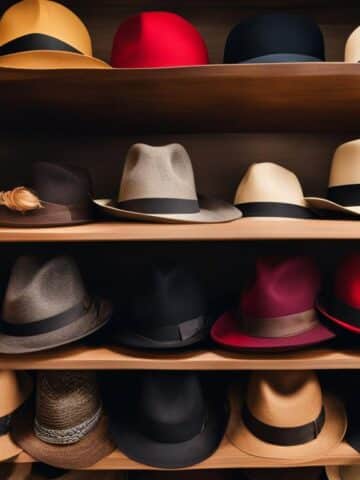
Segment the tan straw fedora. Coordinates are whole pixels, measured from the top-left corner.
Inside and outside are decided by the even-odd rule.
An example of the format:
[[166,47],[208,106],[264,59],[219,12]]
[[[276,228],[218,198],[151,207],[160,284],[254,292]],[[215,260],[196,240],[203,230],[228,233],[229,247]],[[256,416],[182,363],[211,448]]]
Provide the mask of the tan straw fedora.
[[231,412],[227,435],[231,442],[241,450],[256,457],[273,458],[285,463],[289,461],[301,463],[317,458],[326,453],[340,443],[344,437],[347,425],[346,413],[342,404],[335,398],[322,392],[317,375],[310,371],[270,371],[266,372],[256,372],[251,375],[245,399],[238,386],[233,386],[230,393]]
[[345,47],[345,62],[354,63],[359,63],[360,61],[360,27],[358,27],[352,32],[347,41]]
[[326,467],[327,480],[360,480],[360,465],[347,465],[345,466],[332,466]]
[[0,466],[0,480],[33,480],[33,476],[31,475],[31,471],[32,467],[31,463],[24,464],[8,463],[2,463]]
[[197,196],[193,170],[190,158],[184,147],[179,144],[174,144],[158,147],[142,144],[135,144],[129,150],[126,159],[118,196],[116,200],[106,199],[99,199],[94,201],[102,211],[110,216],[150,222],[175,223],[209,223],[228,222],[241,218],[241,213],[235,207],[223,201]]
[[245,217],[263,217],[304,219],[313,218],[312,212],[307,207],[301,185],[295,174],[281,166],[277,164],[268,162],[252,164],[246,172],[239,185],[236,193],[234,203],[242,212]]
[[104,414],[99,389],[97,385],[95,373],[86,371],[52,371],[37,373],[37,386],[35,407],[31,401],[14,416],[11,434],[15,442],[34,458],[55,467],[67,469],[80,469],[90,467],[112,452],[115,447],[108,434],[108,421]]
[[[27,374],[21,373],[18,374],[13,371],[5,370],[0,370],[0,390],[1,394],[0,403],[0,461],[7,460],[16,456],[23,451],[12,440],[9,433],[11,426],[13,416],[16,411],[25,401],[31,393],[32,389],[32,382],[30,378]],[[0,476],[1,480],[4,477]]]
[[345,216],[349,215],[356,216],[360,215],[360,139],[345,143],[338,147],[333,157],[329,180],[329,184],[327,198],[307,197],[306,200],[310,207],[321,211]]
[[0,353],[8,353],[17,354],[48,349],[73,342],[87,336],[96,331],[106,324],[112,314],[112,307],[108,301],[90,297],[86,290],[77,266],[71,258],[66,256],[55,257],[47,261],[32,256],[19,258],[13,267],[4,299],[2,317],[0,321]]

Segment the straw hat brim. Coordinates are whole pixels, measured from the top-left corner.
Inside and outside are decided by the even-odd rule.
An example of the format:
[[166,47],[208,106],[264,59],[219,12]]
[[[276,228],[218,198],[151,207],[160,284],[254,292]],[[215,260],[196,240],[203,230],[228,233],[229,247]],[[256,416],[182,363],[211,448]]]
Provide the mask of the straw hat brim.
[[106,300],[100,300],[98,308],[92,308],[84,315],[70,324],[66,326],[51,332],[30,336],[12,336],[0,333],[0,353],[13,354],[27,353],[51,349],[64,345],[75,342],[90,335],[103,327],[109,320],[112,314],[112,306],[110,302]]
[[93,200],[100,210],[107,215],[115,218],[160,223],[215,223],[230,222],[241,218],[242,214],[239,209],[228,203],[220,200],[212,199],[203,197],[199,197],[199,202],[200,212],[191,214],[147,214],[120,209],[113,205],[112,199],[97,199]]
[[26,452],[35,459],[54,467],[66,469],[76,469],[87,468],[95,464],[114,451],[115,446],[109,436],[108,425],[108,418],[103,414],[95,427],[95,428],[77,443],[69,445],[56,445],[48,444],[37,438],[33,430],[34,414],[35,412],[33,402],[29,402],[14,415],[11,431],[12,439]]
[[0,56],[0,68],[34,69],[108,69],[112,68],[107,63],[94,57],[71,52],[59,51],[52,51],[42,50],[40,51],[31,51],[21,52]]
[[239,322],[233,312],[226,312],[216,321],[211,330],[211,336],[214,341],[224,347],[242,350],[260,350],[272,352],[279,350],[287,350],[301,348],[314,345],[333,339],[336,335],[320,323],[308,331],[292,336],[278,338],[260,337],[251,336],[244,333],[239,329]]
[[1,480],[35,480],[32,475],[30,476],[32,468],[32,464],[30,463],[16,464],[18,463],[8,463],[0,466],[0,476]]
[[316,307],[317,309],[324,317],[333,322],[339,326],[347,330],[357,334],[360,334],[360,328],[353,325],[347,323],[346,321],[339,318],[335,317],[329,313],[324,305],[322,305],[321,297],[317,300]]
[[346,412],[342,403],[336,398],[327,394],[323,394],[323,404],[325,411],[325,423],[320,433],[316,439],[301,445],[291,446],[280,446],[268,443],[261,440],[253,435],[244,424],[242,414],[243,403],[240,399],[244,397],[238,386],[234,386],[230,392],[230,402],[231,412],[227,432],[226,434],[231,443],[242,451],[256,457],[274,459],[285,464],[290,460],[300,464],[320,457],[341,443],[345,435],[347,424]]
[[360,206],[343,206],[327,199],[314,197],[306,197],[305,199],[310,208],[317,210],[325,210],[337,213],[343,213],[347,215],[351,214],[355,216],[360,215]]

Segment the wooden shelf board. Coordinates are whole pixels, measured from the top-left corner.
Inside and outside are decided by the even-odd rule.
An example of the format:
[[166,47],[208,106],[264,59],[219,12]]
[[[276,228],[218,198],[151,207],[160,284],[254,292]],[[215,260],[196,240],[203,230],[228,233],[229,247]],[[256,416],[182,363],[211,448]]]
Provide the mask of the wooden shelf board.
[[193,351],[169,354],[160,354],[131,351],[117,347],[112,349],[108,348],[94,348],[82,346],[69,346],[64,348],[52,351],[23,355],[0,355],[0,368],[21,370],[26,369],[76,369],[119,370],[224,370],[283,370],[286,366],[286,370],[319,369],[360,369],[360,351],[338,351],[327,349],[308,350],[290,353],[255,355],[257,354],[241,354],[223,351]]
[[171,225],[122,222],[107,222],[76,226],[49,228],[28,228],[24,229],[8,228],[0,228],[0,242],[70,242],[119,241],[202,241],[245,240],[290,240],[302,239],[306,240],[323,239],[360,239],[360,222],[352,221],[304,220],[288,220],[254,219],[244,218],[234,222],[219,224],[189,225]]
[[[343,443],[338,447],[323,457],[304,463],[299,464],[290,460],[286,464],[272,460],[264,459],[250,456],[242,452],[235,447],[225,438],[217,451],[209,458],[203,462],[195,466],[187,469],[210,469],[243,468],[289,467],[300,466],[316,466],[352,464],[360,464],[360,455],[346,443]],[[151,468],[129,459],[121,453],[116,451],[89,469],[90,470],[149,470]],[[15,461],[18,463],[26,463],[33,462],[33,459],[28,455],[24,453],[19,455]]]

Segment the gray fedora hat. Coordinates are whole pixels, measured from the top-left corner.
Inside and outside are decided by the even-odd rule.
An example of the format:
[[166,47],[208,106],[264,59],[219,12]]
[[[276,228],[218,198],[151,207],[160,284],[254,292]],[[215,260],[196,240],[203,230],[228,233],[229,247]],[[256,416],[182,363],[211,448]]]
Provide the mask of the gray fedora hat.
[[85,337],[96,331],[106,324],[112,313],[111,303],[105,300],[90,297],[86,290],[78,268],[74,261],[69,256],[59,256],[46,261],[37,257],[25,256],[18,259],[13,267],[5,296],[0,324],[0,353],[16,354],[44,350],[70,343]]
[[157,147],[138,143],[132,146],[127,155],[117,199],[99,199],[93,200],[102,212],[113,217],[131,219],[140,221],[170,223],[214,223],[229,222],[241,218],[242,214],[236,207],[223,201],[197,196],[193,170],[190,158],[184,147],[179,144],[173,144]]

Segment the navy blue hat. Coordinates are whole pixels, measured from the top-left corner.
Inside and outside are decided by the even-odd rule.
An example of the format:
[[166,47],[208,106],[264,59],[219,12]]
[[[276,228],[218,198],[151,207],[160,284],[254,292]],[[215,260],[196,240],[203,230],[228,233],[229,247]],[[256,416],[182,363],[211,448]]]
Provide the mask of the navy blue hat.
[[224,55],[224,63],[265,63],[288,62],[316,62],[325,60],[323,35],[318,25],[308,17],[283,13],[273,13],[251,17],[234,27],[227,38]]

